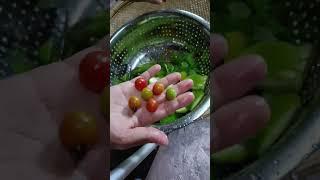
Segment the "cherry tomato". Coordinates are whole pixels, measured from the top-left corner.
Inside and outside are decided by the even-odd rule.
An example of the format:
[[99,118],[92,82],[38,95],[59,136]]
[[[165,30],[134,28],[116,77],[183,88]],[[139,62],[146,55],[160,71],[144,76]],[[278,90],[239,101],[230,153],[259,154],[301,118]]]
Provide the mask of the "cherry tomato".
[[87,54],[84,59],[80,62],[79,69],[79,78],[82,85],[88,89],[92,91],[97,93],[101,93],[109,82],[109,71],[110,73],[109,66],[109,55],[107,51],[95,51]]
[[156,95],[160,95],[164,90],[164,85],[161,83],[157,83],[159,82],[155,83],[155,85],[153,87],[153,94]]
[[151,98],[153,97],[153,93],[152,92],[149,88],[145,88],[142,90],[141,97],[146,101],[147,101]]
[[62,122],[60,126],[59,133],[61,143],[69,150],[74,150],[81,146],[91,146],[95,145],[98,141],[98,130],[96,120],[94,117],[87,113],[83,112],[69,112],[71,113],[66,113]]
[[166,99],[170,101],[175,99],[177,95],[176,91],[174,90],[176,89],[174,89],[170,87],[170,88],[167,89],[166,94]]
[[148,85],[146,80],[143,78],[138,78],[135,82],[135,88],[140,91],[142,91],[146,86],[147,88],[147,84]]
[[136,111],[141,107],[141,101],[138,97],[134,96],[131,96],[129,99],[129,100],[128,104],[130,109],[135,112]]
[[158,106],[158,104],[156,100],[152,98],[148,100],[147,105],[146,107],[149,112],[155,112],[157,110]]

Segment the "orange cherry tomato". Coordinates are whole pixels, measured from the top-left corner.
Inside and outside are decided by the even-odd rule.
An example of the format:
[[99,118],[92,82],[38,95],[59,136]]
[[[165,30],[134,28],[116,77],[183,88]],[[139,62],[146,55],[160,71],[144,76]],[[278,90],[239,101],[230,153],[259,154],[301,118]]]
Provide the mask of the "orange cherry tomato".
[[164,90],[164,85],[161,83],[157,83],[159,82],[155,83],[155,85],[153,87],[153,94],[156,95],[160,95]]
[[144,78],[138,78],[135,82],[135,88],[140,91],[142,91],[146,86],[147,88],[148,83],[147,82]]
[[130,109],[135,112],[136,111],[141,107],[141,101],[138,97],[134,96],[131,96],[129,99],[129,100],[128,104]]
[[147,105],[146,107],[149,112],[155,112],[156,111],[158,107],[158,102],[154,99],[152,98],[148,100]]
[[84,112],[70,112],[65,114],[64,118],[60,126],[59,133],[60,140],[64,147],[69,150],[74,150],[81,146],[87,146],[89,147],[95,145],[98,141],[99,137],[98,132],[97,123],[95,118],[89,114]]

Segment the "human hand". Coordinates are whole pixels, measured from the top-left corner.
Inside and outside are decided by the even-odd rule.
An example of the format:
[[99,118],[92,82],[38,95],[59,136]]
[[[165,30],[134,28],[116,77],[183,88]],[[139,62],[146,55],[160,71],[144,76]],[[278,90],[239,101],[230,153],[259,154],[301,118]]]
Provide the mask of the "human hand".
[[[142,77],[148,81],[152,77],[161,69],[160,65],[155,65],[139,76],[130,81],[125,82],[110,88],[110,131],[110,137],[111,147],[115,149],[125,149],[147,143],[156,143],[162,145],[168,145],[168,139],[165,133],[151,126],[152,124],[173,113],[178,109],[186,106],[192,102],[194,98],[193,92],[186,92],[191,89],[193,84],[193,80],[186,80],[180,81],[181,77],[180,73],[172,73],[161,79],[158,81],[166,87],[170,85],[176,90],[177,96],[175,100],[171,101],[166,101],[165,92],[155,98],[159,104],[157,111],[151,114],[145,107],[145,102],[142,102],[141,108],[134,112],[131,111],[128,107],[128,101],[131,96],[135,96],[140,97],[141,92],[135,89],[134,83],[137,78]],[[154,84],[150,84],[149,87],[151,90]]]
[[[212,152],[216,152],[224,148],[241,142],[247,138],[256,134],[258,130],[265,126],[270,117],[270,111],[269,107],[263,98],[255,95],[247,95],[255,86],[265,78],[267,72],[267,68],[265,62],[260,56],[254,55],[249,55],[251,56],[240,57],[230,63],[217,67],[212,74],[213,80],[213,99],[215,111],[213,114],[214,123],[211,123],[211,128],[213,133],[211,136],[211,148]],[[211,48],[213,55],[213,64],[216,65],[221,64],[223,58],[227,53],[227,44],[225,39],[218,35],[212,35],[211,40],[214,44]]]
[[[106,157],[108,148],[106,144],[108,136],[107,131],[107,123],[100,110],[100,95],[90,92],[80,84],[78,76],[78,66],[83,57],[89,52],[103,49],[106,39],[101,44],[84,50],[65,60],[45,66],[40,67],[28,72],[11,77],[0,81],[0,118],[1,116],[0,137],[2,145],[0,152],[0,157],[1,161],[0,166],[1,177],[5,179],[21,179],[21,177],[28,179],[102,179],[105,175],[107,167]],[[100,142],[88,152],[84,158],[79,164],[75,165],[70,155],[62,146],[59,140],[58,133],[58,129],[65,113],[70,111],[82,111],[90,113],[96,117],[100,134]]]

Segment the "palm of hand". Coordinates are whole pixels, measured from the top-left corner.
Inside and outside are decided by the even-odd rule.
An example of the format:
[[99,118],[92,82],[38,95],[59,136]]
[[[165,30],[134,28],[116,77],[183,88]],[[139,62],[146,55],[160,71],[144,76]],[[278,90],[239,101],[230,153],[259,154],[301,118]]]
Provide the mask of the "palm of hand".
[[[7,159],[1,167],[2,177],[6,179],[16,179],[21,178],[22,174],[27,179],[69,179],[74,176],[77,179],[83,176],[92,177],[96,175],[102,177],[100,171],[105,172],[106,167],[105,163],[106,149],[106,124],[99,107],[99,96],[88,91],[82,87],[78,79],[78,63],[86,53],[98,48],[89,48],[63,62],[41,67],[27,73],[3,80],[0,84],[1,94],[1,99],[7,102],[0,110],[2,116],[1,133],[0,137],[3,141],[3,147],[0,153],[0,159]],[[91,150],[80,164],[76,167],[70,155],[61,145],[58,135],[58,128],[60,123],[63,118],[64,113],[70,111],[85,111],[95,116],[101,128],[101,144]],[[96,164],[100,164],[98,168]]]
[[[170,85],[176,89],[178,95],[176,99],[172,101],[166,101],[165,97],[165,93],[154,97],[159,104],[157,111],[151,114],[146,108],[146,102],[142,101],[142,107],[135,112],[133,112],[128,108],[128,101],[131,96],[138,96],[141,100],[141,92],[135,89],[134,82],[138,77],[110,88],[110,98],[111,110],[110,114],[112,118],[110,124],[110,138],[112,147],[118,149],[124,149],[149,142],[154,142],[160,144],[167,144],[168,141],[166,135],[157,129],[149,126],[161,119],[173,113],[178,109],[187,105],[193,101],[193,93],[187,92],[192,86],[192,80],[187,80],[179,82],[181,77],[180,73],[172,73],[160,80],[159,81],[166,87]],[[140,76],[147,80],[154,76],[162,68],[158,65],[155,65]],[[152,89],[154,84],[150,84],[147,88]]]

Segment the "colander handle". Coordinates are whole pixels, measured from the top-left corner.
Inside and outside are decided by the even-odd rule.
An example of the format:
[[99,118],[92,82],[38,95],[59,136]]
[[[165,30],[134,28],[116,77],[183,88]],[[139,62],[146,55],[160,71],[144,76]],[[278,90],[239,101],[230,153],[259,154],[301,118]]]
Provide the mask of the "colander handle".
[[111,171],[110,176],[110,180],[122,180],[126,178],[144,159],[159,145],[152,143],[148,143],[143,146],[128,158],[124,161],[121,164]]

